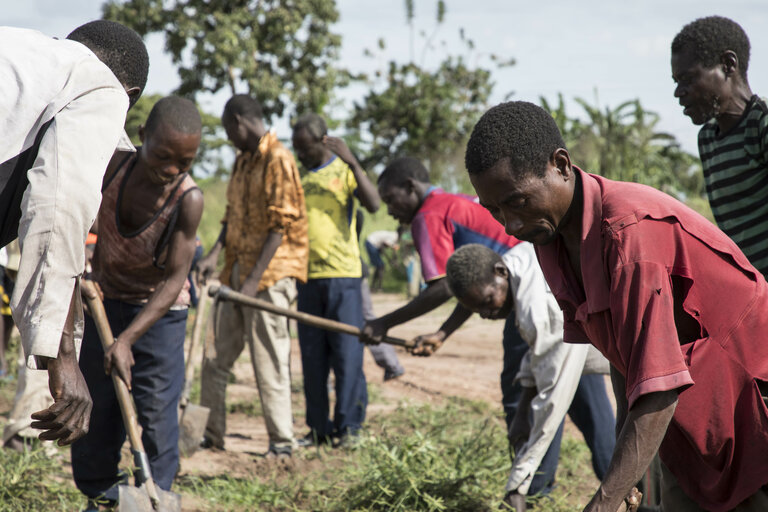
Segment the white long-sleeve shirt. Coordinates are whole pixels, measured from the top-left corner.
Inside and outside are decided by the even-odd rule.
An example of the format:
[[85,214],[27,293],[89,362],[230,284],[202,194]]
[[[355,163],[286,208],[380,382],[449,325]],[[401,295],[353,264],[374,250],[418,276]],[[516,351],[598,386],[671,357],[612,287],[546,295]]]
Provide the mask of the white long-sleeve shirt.
[[[38,368],[37,356],[56,357],[72,294],[84,267],[84,247],[87,234],[96,216],[101,198],[100,190],[105,169],[115,149],[134,149],[123,130],[129,100],[124,88],[108,67],[85,46],[74,41],[54,39],[32,30],[0,26],[0,81],[3,85],[0,104],[0,193],[6,188],[19,154],[32,146],[42,126],[53,119],[41,141],[37,157],[27,176],[29,183],[23,195],[18,233],[22,256],[11,304],[14,319],[18,326],[29,368]],[[75,338],[78,351],[82,330],[82,311],[78,307]]]
[[[570,406],[588,357],[604,359],[596,350],[590,354],[591,345],[567,344],[563,342],[563,317],[557,302],[550,290],[538,263],[532,244],[523,241],[505,253],[502,258],[510,273],[511,291],[513,295],[517,326],[522,337],[530,347],[523,360],[517,378],[524,387],[533,387],[538,391],[531,404],[533,419],[529,438],[515,457],[506,488],[507,492],[517,490],[520,494],[527,495],[532,479]],[[597,364],[603,371],[607,371],[607,364]]]

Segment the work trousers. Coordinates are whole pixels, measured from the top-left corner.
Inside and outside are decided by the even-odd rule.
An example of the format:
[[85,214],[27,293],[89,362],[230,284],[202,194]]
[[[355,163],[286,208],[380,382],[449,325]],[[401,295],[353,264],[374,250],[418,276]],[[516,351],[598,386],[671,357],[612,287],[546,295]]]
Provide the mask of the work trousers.
[[[612,406],[608,397],[603,374],[582,375],[568,414],[582,433],[592,453],[592,465],[597,477],[601,480],[607,471],[615,446],[615,419]],[[518,406],[522,389],[514,380],[519,370],[523,358],[529,347],[521,337],[515,324],[515,312],[512,311],[506,321],[503,334],[504,361],[501,377],[502,399],[507,427],[511,424]],[[554,485],[564,424],[562,422],[532,481],[528,494],[532,495],[549,493]]]
[[[303,371],[306,403],[306,421],[313,434],[319,438],[357,433],[364,420],[368,400],[365,376],[363,372],[363,345],[356,336],[333,332],[308,326],[300,323],[298,329]],[[298,309],[303,312],[361,327],[363,323],[360,278],[329,278],[325,279],[312,279],[298,287]],[[329,400],[327,382],[331,368],[334,372],[336,401],[333,422],[329,417]]]
[[[226,389],[229,372],[247,343],[270,443],[274,447],[292,446],[294,438],[291,399],[290,353],[291,343],[287,318],[258,309],[241,306],[229,301],[217,301],[215,308],[214,326],[215,334],[214,343],[207,346],[202,370],[201,405],[210,409],[205,435],[216,447],[223,448],[226,429]],[[286,277],[279,280],[271,287],[258,293],[257,298],[288,309],[296,297],[296,284],[293,278]]]
[[[378,366],[385,370],[385,377],[388,375],[402,375],[404,371],[393,346],[386,343],[381,343],[377,345],[367,345],[370,352]],[[372,299],[369,284],[367,278],[361,278],[361,290],[363,314],[364,321],[368,321],[376,318],[373,308]]]
[[[131,348],[135,362],[132,368],[132,394],[142,432],[142,441],[149,460],[151,471],[156,484],[169,491],[179,463],[178,439],[179,435],[178,407],[184,381],[184,346],[187,310],[170,310],[154,324]],[[73,444],[71,450],[73,474],[78,489],[90,498],[104,497],[115,502],[118,498],[118,484],[126,484],[127,475],[119,473],[120,451],[127,436],[111,377],[105,374],[103,363],[104,351],[93,319],[87,314],[79,364],[93,401],[89,433]],[[107,299],[104,304],[112,331],[115,336],[122,332],[141,310],[143,306]]]

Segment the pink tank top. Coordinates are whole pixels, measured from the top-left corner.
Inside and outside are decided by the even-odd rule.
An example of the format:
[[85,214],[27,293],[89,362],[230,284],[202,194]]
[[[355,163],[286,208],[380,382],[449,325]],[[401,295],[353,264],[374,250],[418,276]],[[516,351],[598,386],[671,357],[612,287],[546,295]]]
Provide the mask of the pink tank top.
[[[185,193],[198,187],[187,173],[171,193],[162,208],[144,225],[136,231],[128,233],[122,231],[119,226],[119,208],[125,183],[137,162],[137,153],[124,161],[105,187],[98,216],[98,239],[93,258],[93,270],[95,278],[103,290],[105,297],[136,304],[143,304],[147,301],[165,275],[164,266],[170,234],[173,229],[181,200]],[[188,306],[190,301],[189,281],[186,279],[173,307]]]

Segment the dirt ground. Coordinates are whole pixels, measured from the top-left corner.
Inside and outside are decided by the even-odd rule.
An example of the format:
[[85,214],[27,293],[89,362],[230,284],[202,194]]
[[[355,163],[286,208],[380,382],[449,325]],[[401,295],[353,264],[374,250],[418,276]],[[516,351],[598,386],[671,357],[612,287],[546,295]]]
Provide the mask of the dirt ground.
[[[499,377],[502,367],[502,321],[486,321],[475,315],[434,355],[428,358],[414,357],[398,347],[398,356],[406,371],[401,378],[383,383],[383,370],[377,367],[369,352],[365,352],[364,369],[368,382],[375,384],[368,410],[368,422],[375,422],[377,415],[384,414],[403,401],[415,403],[438,402],[450,395],[485,401],[500,408],[501,395]],[[202,450],[181,462],[181,475],[216,475],[224,473],[240,476],[257,473],[264,469],[265,460],[259,456],[269,448],[263,418],[250,416],[244,412],[235,412],[228,415],[225,451]],[[236,381],[228,386],[227,403],[249,403],[259,397],[249,359],[246,350],[238,360],[233,371]],[[407,339],[436,330],[452,309],[453,305],[449,303],[431,313],[391,330],[390,335]],[[387,294],[375,294],[374,307],[377,314],[383,314],[405,303],[403,295]],[[295,404],[295,431],[297,438],[309,431],[304,421],[303,400]],[[301,375],[301,365],[298,343],[294,338],[291,365],[294,378]],[[567,421],[566,436],[583,439],[573,424]],[[195,510],[194,502],[185,498],[184,510]]]

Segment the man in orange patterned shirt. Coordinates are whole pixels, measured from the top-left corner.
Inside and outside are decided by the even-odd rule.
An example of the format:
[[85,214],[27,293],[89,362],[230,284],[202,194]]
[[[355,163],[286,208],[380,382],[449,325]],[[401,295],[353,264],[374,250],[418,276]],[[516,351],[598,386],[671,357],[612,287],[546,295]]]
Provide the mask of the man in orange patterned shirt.
[[[204,281],[214,270],[221,249],[225,246],[225,266],[220,278],[221,282],[247,295],[270,301],[277,306],[289,307],[296,297],[296,280],[306,282],[308,254],[307,222],[304,195],[298,170],[292,154],[279,141],[274,132],[265,130],[261,105],[248,95],[235,95],[225,105],[222,122],[228,137],[238,151],[227,192],[227,207],[220,236],[208,255],[198,263],[197,270]],[[201,404],[211,410],[202,446],[223,449],[226,424],[225,395],[228,373],[247,341],[270,440],[268,457],[290,457],[294,442],[292,419],[289,366],[290,342],[287,318],[223,301],[216,304],[215,346],[207,348],[202,373]]]

